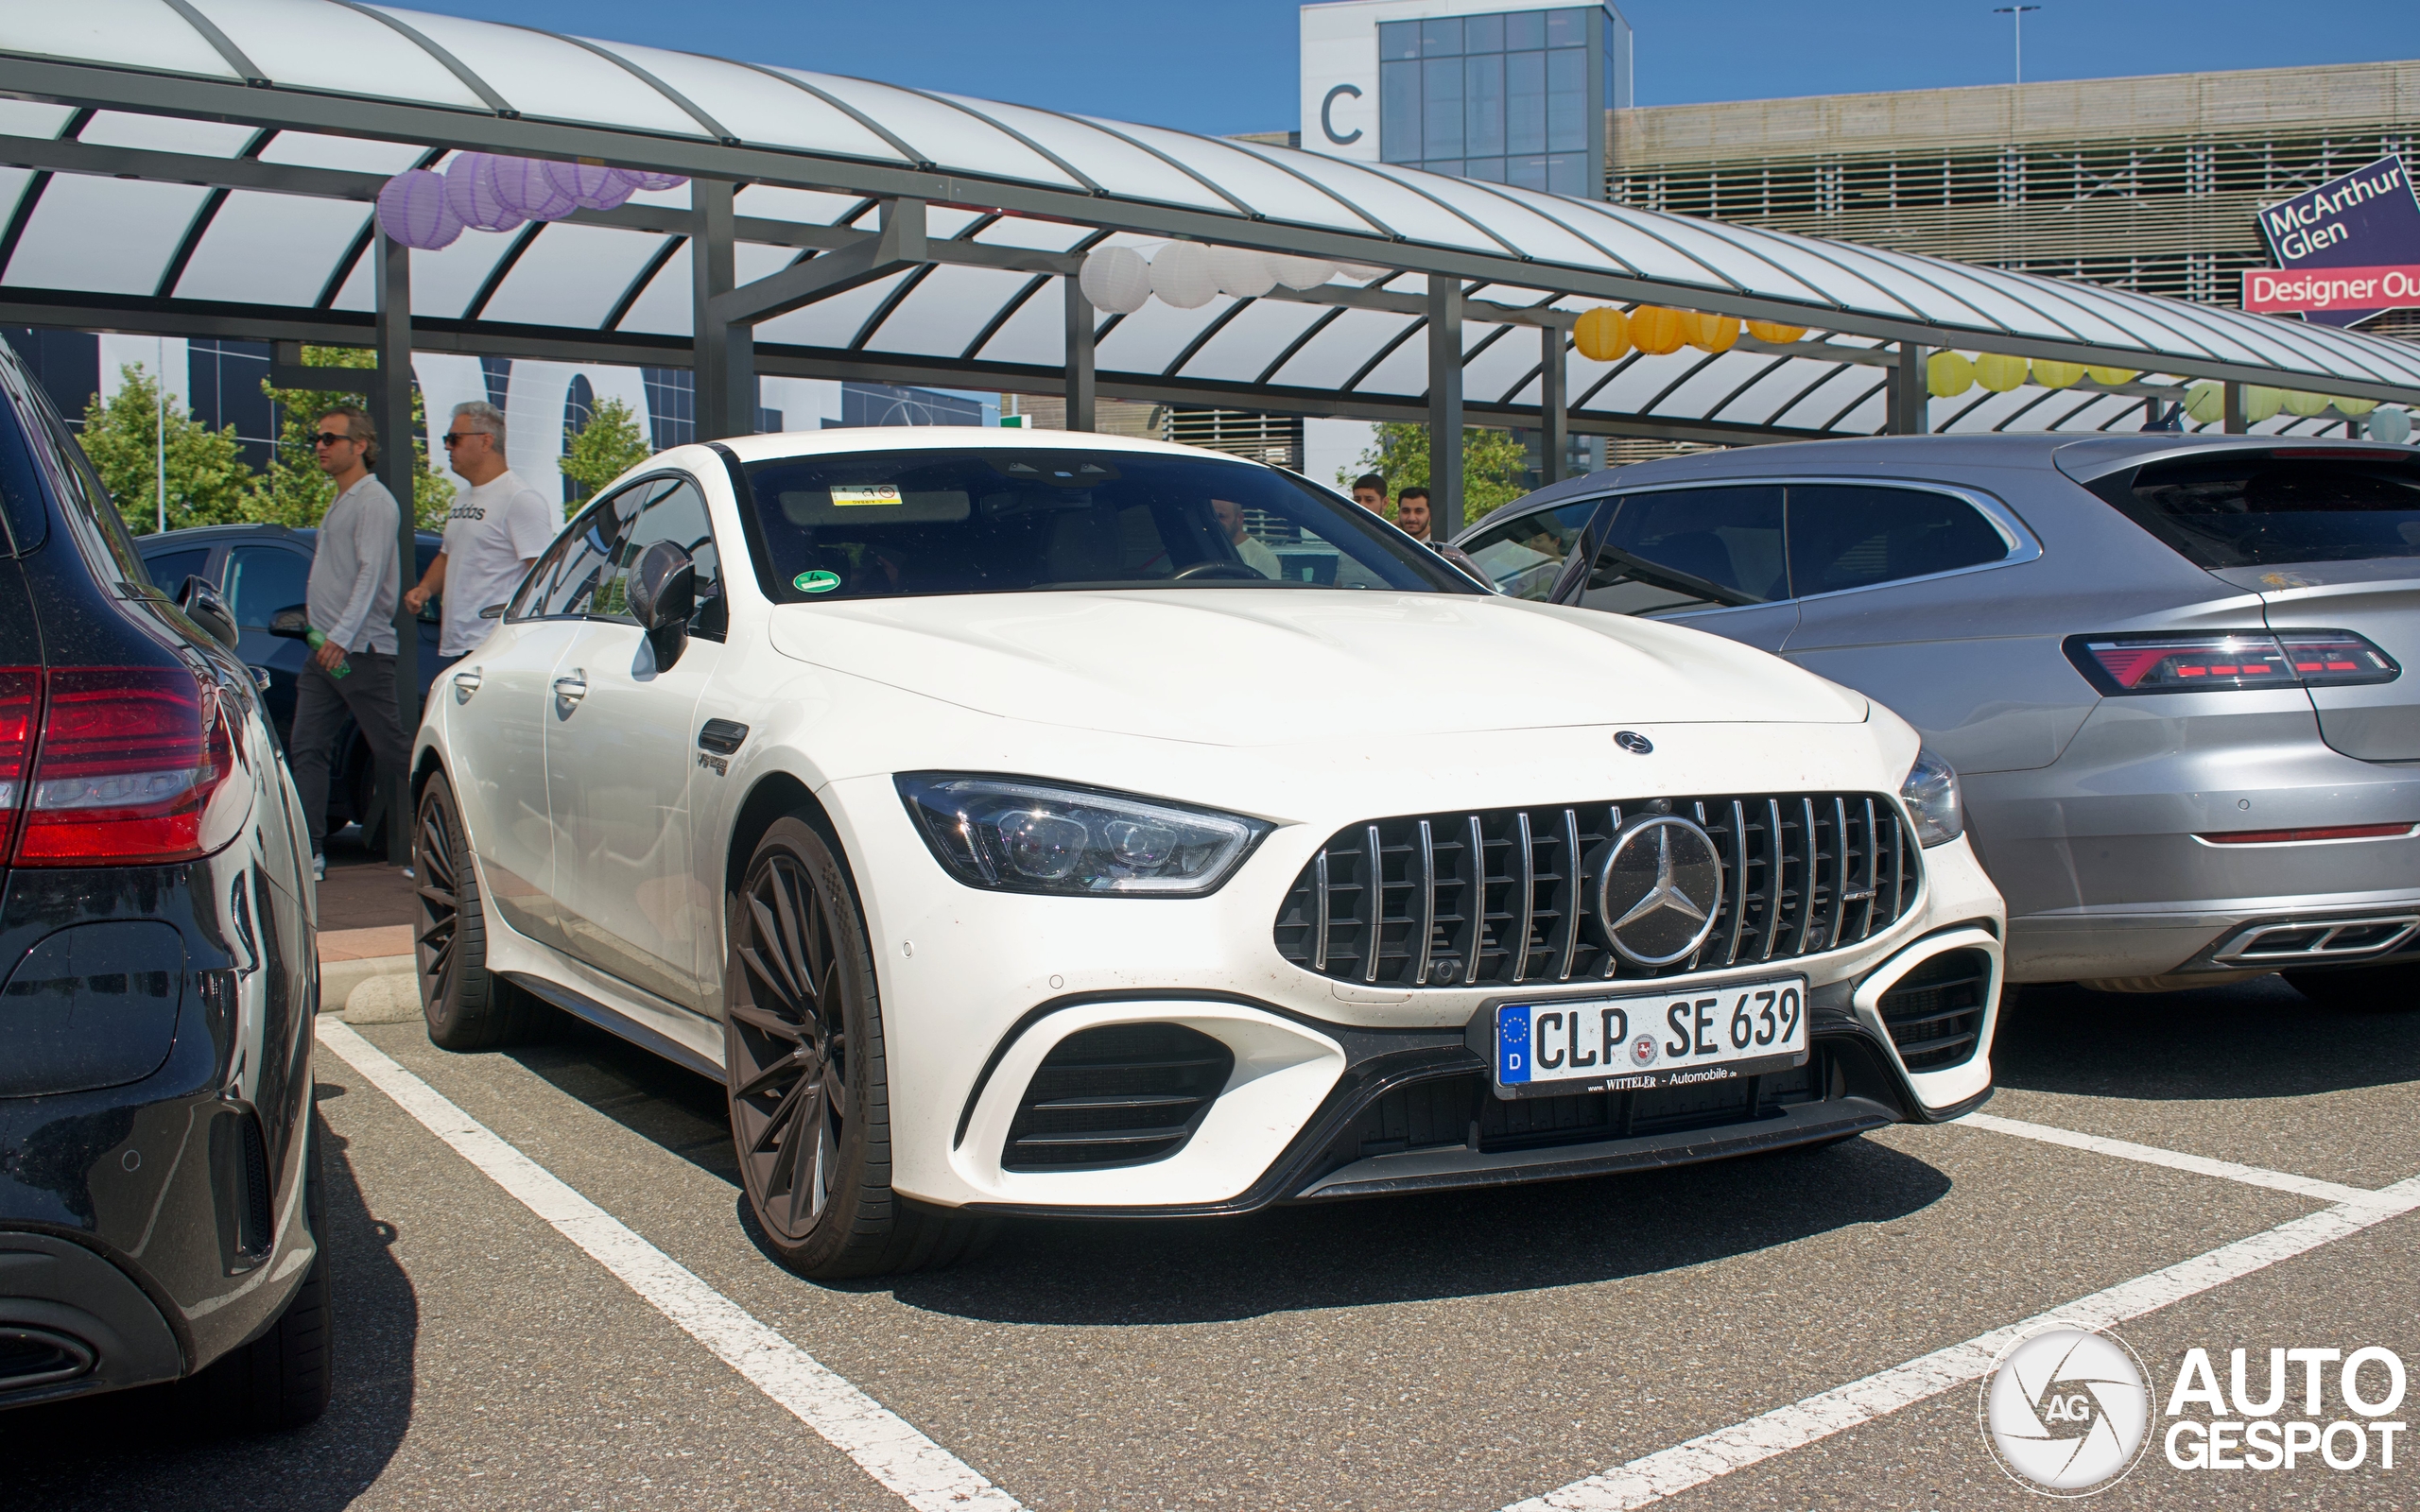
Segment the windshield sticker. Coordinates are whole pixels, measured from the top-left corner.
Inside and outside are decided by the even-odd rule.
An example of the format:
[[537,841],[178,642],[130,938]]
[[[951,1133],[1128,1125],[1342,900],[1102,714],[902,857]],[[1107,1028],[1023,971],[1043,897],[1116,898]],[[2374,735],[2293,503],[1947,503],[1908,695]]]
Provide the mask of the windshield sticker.
[[810,593],[827,593],[840,586],[842,580],[837,573],[821,570],[816,570],[802,573],[793,579],[793,585],[796,589]]
[[833,486],[829,490],[833,505],[837,507],[866,506],[901,506],[904,502],[903,496],[896,485],[871,485],[867,486]]

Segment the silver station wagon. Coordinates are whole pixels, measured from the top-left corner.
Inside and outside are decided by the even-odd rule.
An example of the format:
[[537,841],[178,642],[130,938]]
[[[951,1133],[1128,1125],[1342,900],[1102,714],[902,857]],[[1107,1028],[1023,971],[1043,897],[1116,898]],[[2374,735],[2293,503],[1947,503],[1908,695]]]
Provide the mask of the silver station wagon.
[[1496,511],[1456,540],[1505,593],[1683,623],[1772,651],[1896,709],[1958,772],[1976,845],[2009,906],[2008,978],[2140,991],[2189,988],[2275,970],[2317,1001],[2402,1007],[2420,986],[2420,464],[2413,449],[2348,441],[2255,437],[1987,435],[1776,444],[1662,459],[1553,486]]

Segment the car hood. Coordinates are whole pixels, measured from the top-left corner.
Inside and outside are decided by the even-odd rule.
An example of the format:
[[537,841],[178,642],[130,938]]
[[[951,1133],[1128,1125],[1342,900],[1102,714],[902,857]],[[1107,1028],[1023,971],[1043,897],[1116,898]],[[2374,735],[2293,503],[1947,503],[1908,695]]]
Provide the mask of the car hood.
[[1858,723],[1868,713],[1862,697],[1768,655],[1715,636],[1656,623],[1480,596],[1209,588],[1191,590],[1047,593],[859,600],[776,607],[770,616],[770,644],[785,655],[990,714],[1074,728],[1225,746],[1267,746],[1474,731],[1615,724]]

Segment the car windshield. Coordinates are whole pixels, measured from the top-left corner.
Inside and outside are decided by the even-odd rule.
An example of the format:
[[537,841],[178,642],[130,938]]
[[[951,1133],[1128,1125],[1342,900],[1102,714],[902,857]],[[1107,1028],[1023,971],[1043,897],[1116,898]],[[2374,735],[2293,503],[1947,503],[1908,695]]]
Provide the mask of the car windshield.
[[2420,460],[2393,454],[2310,449],[2232,452],[2155,463],[2096,480],[2092,490],[2195,563],[2208,569],[2420,556]]
[[1267,588],[1479,593],[1483,590],[1374,514],[1274,468],[1216,455],[1020,446],[853,452],[767,459],[745,465],[751,519],[768,595],[777,602],[1105,588]]

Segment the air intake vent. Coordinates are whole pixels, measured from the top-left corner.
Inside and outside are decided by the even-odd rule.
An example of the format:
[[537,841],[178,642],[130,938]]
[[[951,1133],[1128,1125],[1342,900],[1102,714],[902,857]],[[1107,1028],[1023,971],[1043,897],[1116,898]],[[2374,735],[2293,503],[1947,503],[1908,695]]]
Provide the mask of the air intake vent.
[[1980,950],[1951,951],[1923,962],[1881,996],[1877,1010],[1910,1072],[1938,1071],[1962,1064],[1972,1057],[1979,1043],[1991,973],[1990,957]]
[[[1286,960],[1336,980],[1405,987],[1507,986],[1623,977],[1643,979],[1805,956],[1859,941],[1895,922],[1917,897],[1920,857],[1890,799],[1863,793],[1691,799],[1406,816],[1366,822],[1339,832],[1297,878],[1278,915],[1273,938]],[[1613,951],[1589,903],[1598,866],[1624,821],[1652,812],[1690,817],[1705,831],[1722,863],[1723,880],[1713,930],[1689,957],[1654,970],[1624,962]]]
[[1038,1068],[1019,1105],[1002,1154],[1004,1170],[1029,1171],[1140,1164],[1172,1156],[1188,1140],[1233,1071],[1234,1054],[1222,1041],[1176,1023],[1108,1025],[1079,1032],[1056,1046]]

